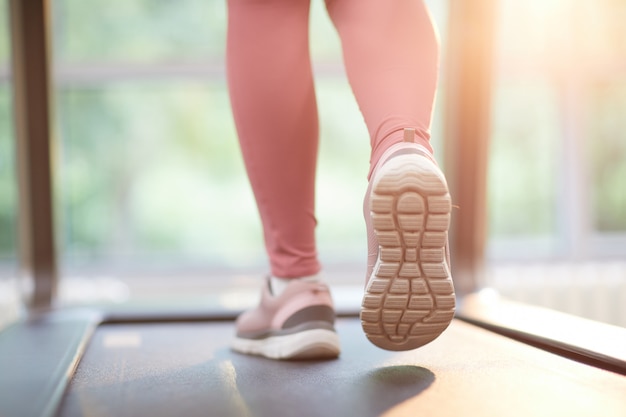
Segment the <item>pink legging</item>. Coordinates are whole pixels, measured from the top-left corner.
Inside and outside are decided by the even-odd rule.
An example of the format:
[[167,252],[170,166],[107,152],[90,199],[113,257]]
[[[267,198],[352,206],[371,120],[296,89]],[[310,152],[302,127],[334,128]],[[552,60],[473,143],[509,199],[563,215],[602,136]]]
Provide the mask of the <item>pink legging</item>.
[[[273,276],[287,278],[312,275],[320,271],[315,240],[316,220],[314,210],[315,178],[318,142],[318,118],[309,49],[309,0],[228,0],[227,70],[231,104],[245,164],[258,207],[263,227],[265,243]],[[372,153],[370,163],[372,170],[384,151],[393,144],[402,141],[404,127],[416,128],[416,141],[430,149],[430,125],[438,71],[438,41],[428,12],[421,0],[326,0],[326,8],[341,38],[346,72],[369,132]]]

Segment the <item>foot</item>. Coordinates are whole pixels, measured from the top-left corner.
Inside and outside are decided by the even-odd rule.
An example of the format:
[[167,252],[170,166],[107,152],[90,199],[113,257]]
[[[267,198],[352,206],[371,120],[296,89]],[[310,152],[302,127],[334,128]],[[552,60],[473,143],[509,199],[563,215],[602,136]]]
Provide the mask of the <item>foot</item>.
[[263,356],[274,359],[327,359],[336,358],[340,352],[339,340],[334,327],[334,309],[328,286],[324,283],[293,279],[277,297],[272,293],[269,278],[262,291],[260,304],[255,308],[247,311],[238,317],[236,325],[237,332],[231,348],[240,353]]
[[[370,258],[365,291],[360,316],[364,332],[372,343],[384,349],[397,351],[414,349],[432,341],[446,329],[454,316],[455,296],[450,271],[447,245],[451,206],[451,202],[445,178],[430,154],[422,147],[414,143],[403,142],[392,147],[383,156],[373,174],[365,201],[365,212],[368,234]],[[411,139],[414,133],[408,128],[404,137]]]

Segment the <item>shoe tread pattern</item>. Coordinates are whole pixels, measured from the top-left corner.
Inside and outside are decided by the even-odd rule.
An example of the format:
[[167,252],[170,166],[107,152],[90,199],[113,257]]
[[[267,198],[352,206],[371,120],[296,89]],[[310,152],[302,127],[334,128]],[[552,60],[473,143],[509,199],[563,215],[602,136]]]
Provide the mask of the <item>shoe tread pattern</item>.
[[451,200],[445,180],[436,166],[424,157],[413,155],[397,157],[387,162],[375,179],[370,197],[370,207],[373,225],[379,244],[379,257],[366,289],[360,315],[363,329],[369,340],[376,345],[387,350],[410,350],[421,346],[433,340],[443,332],[452,320],[455,308],[455,295],[446,255],[447,235],[450,222]]

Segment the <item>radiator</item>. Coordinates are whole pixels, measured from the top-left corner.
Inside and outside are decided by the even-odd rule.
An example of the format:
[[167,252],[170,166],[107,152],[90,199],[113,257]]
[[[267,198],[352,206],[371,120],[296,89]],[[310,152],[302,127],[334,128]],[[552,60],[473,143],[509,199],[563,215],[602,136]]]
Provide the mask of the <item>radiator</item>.
[[548,263],[513,263],[501,264],[495,263],[487,265],[484,285],[494,289],[502,296],[512,300],[528,303],[554,309],[567,313],[620,326],[626,327],[626,261],[613,261],[609,262]]

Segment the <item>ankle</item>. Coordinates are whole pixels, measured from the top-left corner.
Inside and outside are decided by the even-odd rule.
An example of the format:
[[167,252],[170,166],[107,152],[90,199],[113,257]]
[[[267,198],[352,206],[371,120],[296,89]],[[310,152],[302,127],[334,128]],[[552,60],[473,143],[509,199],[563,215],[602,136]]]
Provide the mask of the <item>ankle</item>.
[[295,280],[299,281],[314,282],[323,282],[323,279],[321,273],[317,273],[317,274],[299,277],[289,278],[283,278],[274,276],[270,276],[270,287],[271,291],[274,296],[280,296],[291,282]]
[[373,150],[370,165],[370,170],[368,174],[368,180],[371,180],[373,173],[376,169],[376,167],[383,164],[398,151],[402,152],[408,149],[414,150],[418,153],[422,154],[435,162],[433,151],[428,138],[423,135],[418,133],[414,128],[404,128],[406,129],[396,131],[382,140]]

